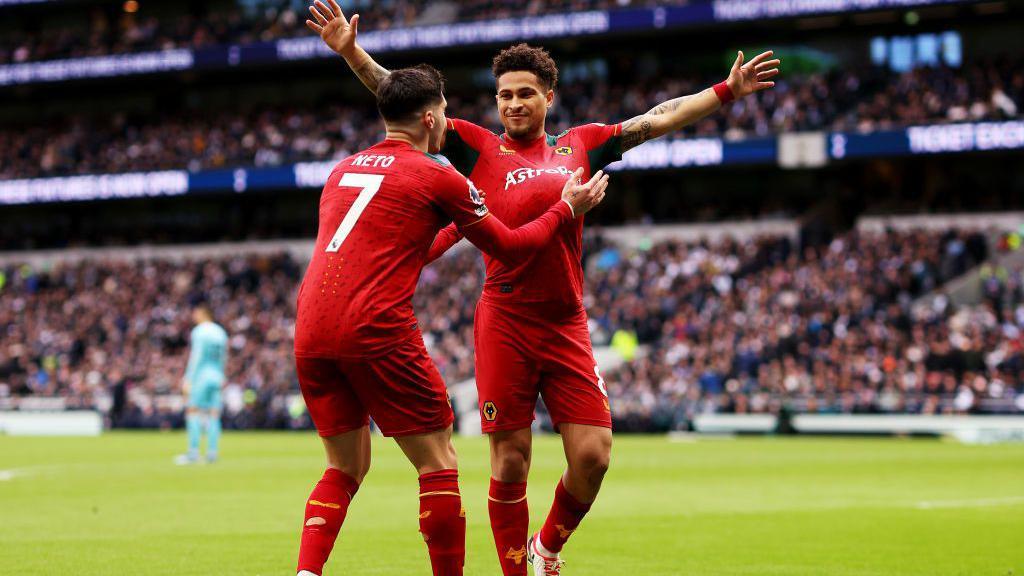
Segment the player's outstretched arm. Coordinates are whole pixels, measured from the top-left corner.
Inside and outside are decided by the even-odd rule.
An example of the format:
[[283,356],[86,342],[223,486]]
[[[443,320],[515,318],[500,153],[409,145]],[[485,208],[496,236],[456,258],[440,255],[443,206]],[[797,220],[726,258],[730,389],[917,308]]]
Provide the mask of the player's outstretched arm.
[[539,249],[551,241],[560,225],[589,211],[603,200],[608,184],[608,176],[599,170],[586,184],[577,182],[584,171],[581,167],[569,179],[563,189],[562,199],[537,219],[511,231],[497,218],[490,214],[475,222],[460,228],[461,233],[481,250],[507,264],[518,264],[525,261]]
[[744,54],[740,51],[726,81],[696,94],[680,97],[662,103],[643,114],[622,123],[622,152],[635,147],[644,142],[681,129],[686,126],[694,123],[716,111],[723,105],[731,101],[774,86],[774,81],[769,80],[779,73],[780,59],[769,59],[774,55],[773,51],[766,51],[744,64]]
[[315,20],[306,20],[307,27],[318,34],[327,46],[344,58],[354,73],[374,95],[381,80],[389,75],[390,71],[376,63],[373,59],[357,42],[359,15],[355,13],[349,21],[335,0],[327,0],[329,5],[319,0],[315,0],[308,9]]

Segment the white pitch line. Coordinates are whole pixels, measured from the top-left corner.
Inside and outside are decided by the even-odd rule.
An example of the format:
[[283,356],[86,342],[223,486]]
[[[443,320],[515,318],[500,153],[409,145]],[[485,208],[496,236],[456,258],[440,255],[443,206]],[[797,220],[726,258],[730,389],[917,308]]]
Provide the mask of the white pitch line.
[[916,504],[916,508],[924,510],[943,508],[963,508],[984,507],[1010,505],[1020,503],[1024,503],[1024,496],[1016,496],[1012,497],[988,498],[941,501],[921,501]]
[[33,476],[45,471],[66,468],[66,466],[58,465],[38,465],[19,468],[0,470],[0,482],[6,481],[10,481],[27,476]]

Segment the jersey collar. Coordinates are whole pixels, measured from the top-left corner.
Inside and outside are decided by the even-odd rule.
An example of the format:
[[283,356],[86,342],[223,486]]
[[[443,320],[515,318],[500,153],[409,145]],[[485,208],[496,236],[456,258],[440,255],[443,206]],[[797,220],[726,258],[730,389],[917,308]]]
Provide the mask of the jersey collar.
[[373,147],[405,147],[415,149],[417,148],[408,142],[402,140],[386,138]]
[[548,146],[555,146],[557,142],[557,138],[549,134],[545,133],[537,137],[537,138],[526,141],[511,139],[506,132],[500,136],[501,140],[514,149],[519,150],[526,150],[537,146],[543,143]]

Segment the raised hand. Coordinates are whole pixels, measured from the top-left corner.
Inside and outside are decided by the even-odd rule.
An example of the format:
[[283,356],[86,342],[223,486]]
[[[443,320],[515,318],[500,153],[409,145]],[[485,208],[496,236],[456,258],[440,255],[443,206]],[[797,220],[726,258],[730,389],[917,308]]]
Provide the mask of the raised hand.
[[580,216],[589,211],[603,200],[608,184],[609,177],[600,169],[587,183],[577,184],[583,173],[583,168],[578,168],[570,177],[563,188],[562,199],[571,205],[575,216]]
[[774,55],[773,51],[767,51],[760,54],[745,64],[743,51],[739,51],[735,62],[726,81],[734,96],[738,99],[758,91],[773,87],[775,83],[769,80],[779,73],[780,59],[769,59]]
[[330,6],[319,0],[315,0],[308,9],[316,21],[306,19],[305,23],[308,28],[320,35],[325,44],[338,54],[346,58],[353,55],[356,45],[356,39],[358,31],[359,14],[353,15],[351,21],[347,20],[342,10],[335,0],[327,0]]

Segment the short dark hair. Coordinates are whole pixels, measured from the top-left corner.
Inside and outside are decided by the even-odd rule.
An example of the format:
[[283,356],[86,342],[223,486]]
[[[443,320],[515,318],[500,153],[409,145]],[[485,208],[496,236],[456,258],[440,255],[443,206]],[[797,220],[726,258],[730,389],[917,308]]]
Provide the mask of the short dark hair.
[[427,64],[422,64],[412,67],[394,70],[379,83],[377,91],[377,108],[386,122],[402,122],[412,120],[426,108],[443,100],[444,82],[443,76],[438,70]]
[[492,69],[495,80],[507,72],[520,71],[526,71],[535,74],[542,85],[548,89],[552,89],[557,85],[558,75],[557,65],[546,49],[538,47],[532,47],[525,43],[521,43],[501,51],[494,59]]

